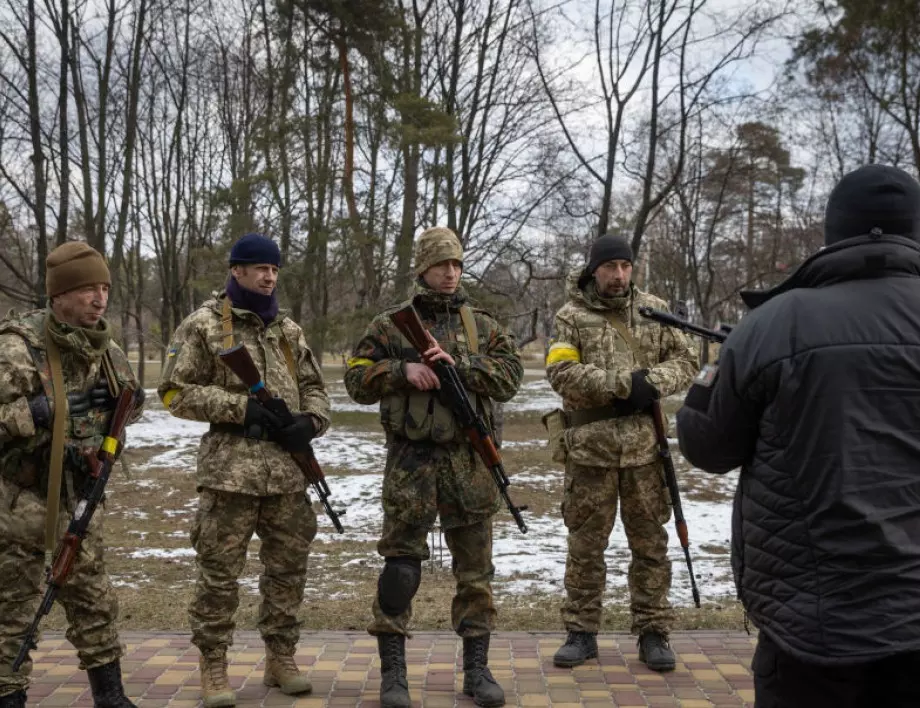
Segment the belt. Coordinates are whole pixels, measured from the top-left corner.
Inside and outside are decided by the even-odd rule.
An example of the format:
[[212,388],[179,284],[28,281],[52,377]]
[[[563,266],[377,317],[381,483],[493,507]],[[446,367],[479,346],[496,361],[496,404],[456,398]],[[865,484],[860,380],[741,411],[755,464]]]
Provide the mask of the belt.
[[567,424],[566,428],[571,428],[605,420],[609,420],[634,414],[638,411],[634,406],[625,400],[621,399],[615,399],[613,403],[606,405],[593,408],[566,411]]
[[227,434],[250,439],[257,439],[267,441],[271,439],[268,433],[264,431],[261,436],[255,436],[247,434],[245,426],[240,424],[226,423],[211,423],[208,431],[214,433],[214,432]]

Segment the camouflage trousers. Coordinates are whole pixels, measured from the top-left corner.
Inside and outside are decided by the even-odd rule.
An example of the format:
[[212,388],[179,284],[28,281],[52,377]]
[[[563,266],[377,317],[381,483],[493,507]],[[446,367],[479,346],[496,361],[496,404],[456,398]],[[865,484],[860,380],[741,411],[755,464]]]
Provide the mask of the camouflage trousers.
[[[490,634],[494,626],[496,615],[492,597],[491,582],[494,576],[494,567],[492,563],[492,518],[469,525],[448,528],[443,531],[452,557],[452,571],[457,585],[451,608],[451,620],[454,631],[462,637],[475,637]],[[424,562],[430,555],[427,539],[430,527],[411,525],[385,514],[382,537],[378,543],[378,553],[384,557],[412,557]],[[375,596],[373,607],[373,621],[368,630],[370,634],[396,633],[409,636],[408,627],[412,614],[411,602],[406,611],[398,616],[387,615],[381,610],[379,598]]]
[[561,611],[566,630],[596,632],[601,629],[603,596],[606,585],[607,569],[604,555],[616,519],[618,500],[622,509],[622,519],[631,554],[628,575],[632,621],[631,632],[638,635],[651,630],[667,635],[673,622],[673,612],[668,597],[671,581],[671,563],[667,554],[668,534],[664,526],[672,513],[660,463],[632,468],[598,468],[567,464],[562,514],[567,530],[568,549],[565,577],[566,598]]
[[203,653],[211,653],[233,645],[234,618],[239,602],[238,579],[246,563],[248,546],[253,534],[257,533],[261,542],[259,557],[264,568],[259,581],[261,599],[258,626],[266,646],[281,654],[293,654],[299,639],[300,625],[297,615],[303,599],[309,550],[317,531],[317,519],[307,496],[304,492],[263,497],[202,488],[199,493],[198,509],[191,533],[191,541],[196,553],[198,577],[189,612],[193,643]]
[[[10,668],[37,609],[43,586],[45,565],[44,542],[46,514],[46,498],[0,477],[0,575],[3,579],[0,595],[0,696],[28,688],[32,665],[28,659],[16,674],[12,674]],[[56,600],[64,609],[68,625],[66,637],[77,650],[81,669],[100,667],[120,658],[123,652],[116,628],[118,602],[103,564],[103,510],[100,506],[96,511],[69,578],[59,591]],[[73,511],[62,504],[59,520],[59,536],[63,537]]]

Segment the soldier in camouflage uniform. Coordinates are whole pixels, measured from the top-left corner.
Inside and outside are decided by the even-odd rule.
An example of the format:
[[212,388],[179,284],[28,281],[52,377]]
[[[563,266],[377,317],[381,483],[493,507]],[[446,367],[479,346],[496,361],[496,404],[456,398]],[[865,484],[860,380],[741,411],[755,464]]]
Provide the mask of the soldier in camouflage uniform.
[[[10,669],[36,610],[43,578],[46,555],[63,536],[81,494],[91,477],[83,455],[96,453],[108,431],[117,392],[125,385],[137,388],[137,381],[123,351],[111,340],[111,328],[104,318],[111,278],[103,256],[83,242],[66,242],[47,256],[46,287],[50,302],[48,309],[32,311],[0,322],[0,576],[5,579],[0,595],[0,708],[24,707],[32,664],[28,659],[16,674]],[[125,708],[135,705],[124,696],[119,660],[124,651],[116,629],[118,602],[103,564],[103,506],[95,512],[70,576],[57,596],[68,620],[67,638],[77,650],[81,667],[87,671],[96,707]],[[63,467],[52,470],[51,451],[55,416],[66,415]],[[54,391],[52,369],[60,366],[64,391]],[[141,416],[140,406],[129,423]]]
[[[382,493],[384,520],[378,551],[385,559],[368,632],[377,636],[381,663],[381,702],[384,708],[408,708],[410,701],[406,679],[405,644],[411,613],[411,603],[420,583],[422,561],[429,557],[427,536],[438,515],[450,550],[457,589],[452,606],[452,627],[463,638],[464,692],[482,706],[503,706],[504,694],[487,667],[489,640],[496,614],[492,599],[492,518],[500,504],[495,483],[437,396],[438,380],[388,319],[392,308],[374,319],[355,349],[344,378],[349,395],[362,405],[380,401],[382,424],[387,435],[388,450]],[[487,312],[470,307],[460,282],[463,254],[458,237],[448,228],[434,227],[421,234],[416,245],[414,268],[417,276],[412,302],[437,345],[424,354],[424,361],[442,360],[455,366],[477,409],[492,423],[492,400],[505,402],[517,393],[523,373],[519,352],[511,338]]]
[[548,380],[563,400],[565,413],[556,459],[565,459],[566,467],[562,514],[569,534],[565,581],[567,596],[561,612],[569,636],[554,657],[556,666],[572,667],[597,656],[596,635],[600,627],[606,576],[604,554],[615,521],[618,499],[632,558],[628,573],[633,633],[639,635],[639,656],[652,670],[673,670],[675,658],[667,642],[673,615],[668,596],[671,579],[665,524],[670,517],[669,498],[658,458],[653,420],[648,411],[653,400],[686,389],[698,368],[690,341],[679,331],[642,318],[637,312],[641,305],[664,310],[665,302],[642,291],[631,283],[632,252],[626,239],[606,235],[593,243],[587,267],[569,277],[569,301],[555,314],[554,333],[546,362]]
[[[199,575],[189,611],[193,643],[199,648],[202,692],[205,708],[234,705],[236,697],[228,682],[226,651],[233,641],[234,614],[238,606],[238,578],[245,565],[249,540],[257,532],[264,571],[260,580],[261,605],[258,625],[266,646],[265,685],[278,686],[286,694],[308,693],[312,686],[293,661],[300,630],[297,614],[303,600],[309,549],[317,530],[317,519],[308,496],[304,474],[289,453],[305,451],[308,442],[328,429],[329,403],[322,375],[300,327],[278,310],[276,287],[281,254],[276,244],[261,234],[247,234],[233,245],[226,289],[183,320],[173,337],[158,392],[166,408],[175,416],[212,424],[201,440],[197,466],[198,508],[191,534]],[[283,399],[294,415],[295,424],[284,428],[276,416],[250,396],[247,387],[219,360],[218,353],[234,344],[245,344],[271,393]]]

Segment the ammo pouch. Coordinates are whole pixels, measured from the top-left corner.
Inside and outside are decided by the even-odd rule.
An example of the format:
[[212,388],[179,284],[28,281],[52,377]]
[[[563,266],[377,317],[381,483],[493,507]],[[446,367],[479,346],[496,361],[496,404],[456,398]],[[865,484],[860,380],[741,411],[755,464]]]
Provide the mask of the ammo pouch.
[[551,454],[552,460],[559,463],[565,463],[566,458],[565,431],[569,426],[566,412],[562,409],[556,408],[548,413],[544,414],[541,419],[548,436],[548,443]]
[[[463,443],[469,441],[459,426],[450,410],[441,402],[437,392],[417,391],[404,395],[388,396],[381,400],[381,422],[385,431],[415,442],[427,441],[438,444]],[[482,398],[474,394],[469,394],[474,407],[485,418],[488,425],[492,426],[491,406],[483,404]]]

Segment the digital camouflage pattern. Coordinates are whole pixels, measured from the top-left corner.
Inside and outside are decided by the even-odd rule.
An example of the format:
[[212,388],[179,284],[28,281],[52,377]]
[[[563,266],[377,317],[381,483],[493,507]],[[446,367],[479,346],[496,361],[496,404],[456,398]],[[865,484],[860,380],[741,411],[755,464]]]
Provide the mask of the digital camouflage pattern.
[[607,568],[604,555],[617,515],[618,499],[622,510],[622,519],[632,556],[628,571],[632,632],[637,635],[650,630],[667,635],[674,617],[668,598],[671,580],[671,563],[667,555],[668,535],[664,525],[670,518],[671,511],[668,494],[663,482],[660,464],[625,469],[586,467],[570,464],[566,470],[562,514],[567,530],[568,553],[565,577],[567,596],[562,608],[562,618],[568,631],[598,632],[601,628],[602,601],[607,579]]
[[199,503],[191,534],[192,544],[197,553],[199,572],[196,588],[189,610],[193,644],[204,653],[223,650],[232,645],[234,626],[233,616],[239,604],[238,578],[245,565],[248,546],[253,534],[257,533],[261,541],[259,556],[264,568],[259,587],[262,600],[259,615],[258,626],[265,644],[278,655],[293,655],[302,624],[296,618],[303,599],[309,550],[317,531],[316,515],[305,493],[282,494],[263,497],[203,488],[199,493]]
[[[90,331],[61,324],[47,310],[37,310],[0,322],[0,520],[0,576],[10,579],[0,591],[0,696],[27,687],[32,663],[27,661],[17,674],[10,676],[9,669],[37,607],[44,580],[44,544],[51,431],[35,428],[27,401],[50,387],[44,336],[46,320],[61,352],[62,373],[67,393],[87,392],[101,380],[102,353],[108,348],[120,383],[138,384],[123,352],[109,338],[108,324],[103,320],[100,329]],[[97,668],[119,658],[123,651],[116,631],[117,600],[103,564],[103,504],[94,515],[71,576],[58,595],[68,620],[67,638],[76,648],[83,668]],[[58,533],[63,537],[88,471],[77,450],[97,449],[107,431],[112,411],[97,409],[68,419],[64,475]],[[129,422],[138,420],[143,412],[137,409]]]
[[439,226],[427,229],[416,239],[414,251],[414,266],[416,275],[421,275],[429,268],[443,261],[454,260],[462,262],[463,258],[463,251],[458,237],[451,229]]
[[[219,360],[218,354],[223,348],[224,335],[221,323],[221,307],[225,292],[208,301],[180,324],[172,339],[157,392],[168,410],[176,417],[213,423],[243,424],[249,391],[232,371]],[[329,421],[329,402],[322,375],[300,327],[281,313],[266,328],[258,315],[232,307],[234,344],[244,344],[262,375],[266,386],[275,395],[283,398],[293,413],[310,413],[320,422],[318,435],[326,431]],[[243,438],[228,432],[208,431],[202,438],[197,461],[197,484],[202,487],[259,496],[302,492],[306,485],[303,473],[288,453],[275,442]],[[296,362],[297,380],[293,378],[288,368],[281,343],[286,338]]]
[[[46,498],[35,491],[21,488],[5,478],[0,478],[0,572],[6,580],[0,590],[0,696],[27,689],[32,668],[32,660],[27,660],[16,674],[10,674],[10,668],[37,608],[40,594],[44,592],[45,559],[44,544]],[[64,609],[68,624],[66,637],[77,650],[81,668],[86,669],[105,665],[121,657],[124,649],[117,632],[118,601],[104,566],[103,509],[99,508],[94,514],[71,575],[55,599]],[[63,538],[75,505],[62,502],[57,533]]]
[[[631,296],[601,301],[594,290],[593,278],[584,290],[578,287],[579,270],[571,273],[567,281],[569,301],[556,313],[553,334],[547,359],[547,377],[553,389],[562,397],[564,410],[588,409],[610,404],[614,398],[627,398],[631,390],[631,372],[647,367],[649,381],[655,385],[663,398],[687,388],[698,370],[698,357],[690,339],[681,332],[641,317],[637,309],[642,306],[665,310],[667,306],[665,302],[632,286]],[[568,461],[579,465],[607,467],[633,467],[648,464],[657,459],[655,431],[651,415],[637,414],[583,425],[566,430],[564,442]],[[628,327],[639,348],[639,352],[632,352],[624,339],[609,322],[615,316]],[[610,301],[621,303],[619,311],[610,307]]]
[[[452,571],[457,581],[457,589],[451,606],[451,620],[454,631],[462,637],[474,637],[490,634],[495,625],[496,611],[492,600],[491,583],[494,576],[494,567],[492,563],[492,520],[488,519],[477,523],[446,529],[444,536],[452,557]],[[378,544],[378,551],[382,557],[411,557],[427,560],[430,554],[427,538],[428,528],[410,525],[386,516],[381,539]],[[372,634],[394,633],[409,636],[408,626],[412,615],[411,603],[405,612],[396,617],[385,614],[380,607],[379,600],[375,597],[373,608],[373,621],[368,631]]]
[[[628,575],[633,634],[656,631],[667,637],[674,616],[668,598],[671,580],[671,564],[667,554],[668,535],[664,525],[670,516],[669,497],[658,457],[653,418],[645,412],[569,428],[564,435],[566,478],[562,512],[569,536],[565,580],[567,596],[561,612],[567,631],[599,631],[607,570],[604,558],[620,500],[624,527],[632,556]],[[632,286],[628,297],[599,298],[592,278],[583,289],[578,287],[579,269],[568,276],[569,300],[556,314],[554,334],[547,357],[547,376],[554,390],[562,396],[565,410],[588,409],[611,404],[615,398],[629,397],[633,370],[649,369],[648,377],[664,398],[687,387],[698,369],[696,353],[686,335],[639,316],[639,306],[666,309],[665,302]],[[635,353],[610,321],[615,317],[628,328],[637,345]]]
[[[403,361],[421,361],[388,318],[395,308],[375,317],[354,350],[345,375],[345,384],[350,397],[364,405],[381,401],[381,421],[388,434],[388,452],[383,491],[384,513],[411,525],[430,527],[440,513],[443,528],[466,525],[483,520],[496,512],[499,505],[497,490],[491,476],[467,443],[432,445],[431,436],[458,441],[462,439],[449,414],[444,413],[435,393],[418,391],[408,383],[403,372]],[[486,311],[474,309],[479,341],[479,354],[471,354],[458,309],[467,302],[462,288],[452,296],[440,295],[419,283],[413,302],[425,327],[454,359],[461,380],[491,424],[489,398],[504,403],[518,391],[523,374],[523,368],[515,342]]]

